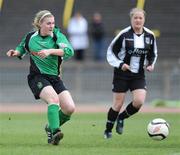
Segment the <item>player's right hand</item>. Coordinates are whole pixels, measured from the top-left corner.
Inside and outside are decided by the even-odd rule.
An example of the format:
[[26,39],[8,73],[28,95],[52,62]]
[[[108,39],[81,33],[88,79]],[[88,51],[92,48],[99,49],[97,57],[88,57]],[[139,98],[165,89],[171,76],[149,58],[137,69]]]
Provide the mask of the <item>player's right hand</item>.
[[11,49],[5,54],[9,57],[12,57],[19,56],[20,53],[18,51]]

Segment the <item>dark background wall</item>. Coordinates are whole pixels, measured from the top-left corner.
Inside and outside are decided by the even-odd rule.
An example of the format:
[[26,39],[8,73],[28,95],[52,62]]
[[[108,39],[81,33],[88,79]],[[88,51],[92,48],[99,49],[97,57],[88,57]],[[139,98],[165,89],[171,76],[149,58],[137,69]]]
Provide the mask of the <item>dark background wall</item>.
[[[31,24],[34,16],[37,11],[44,9],[48,9],[55,15],[56,19],[56,24],[61,27],[63,32],[66,33],[62,26],[62,18],[65,2],[65,0],[15,0],[17,1],[9,0],[5,0],[1,11],[0,20],[0,48],[0,55],[4,55],[4,51],[10,48],[14,48],[21,39],[23,35],[32,29]],[[180,33],[179,29],[180,25],[180,19],[179,21],[180,11],[179,7],[180,5],[180,0],[146,0],[144,8],[147,13],[146,26],[152,29],[156,29],[160,31],[160,36],[157,40],[158,42],[159,54],[161,58],[175,58],[179,57],[180,41]],[[103,16],[103,18],[106,30],[106,34],[107,40],[112,39],[116,29],[122,29],[128,25],[129,25],[129,17],[128,15],[131,8],[136,6],[137,2],[136,0],[95,0],[97,1],[89,0],[75,0],[74,10],[80,10],[90,23],[92,15],[95,11],[99,11]]]

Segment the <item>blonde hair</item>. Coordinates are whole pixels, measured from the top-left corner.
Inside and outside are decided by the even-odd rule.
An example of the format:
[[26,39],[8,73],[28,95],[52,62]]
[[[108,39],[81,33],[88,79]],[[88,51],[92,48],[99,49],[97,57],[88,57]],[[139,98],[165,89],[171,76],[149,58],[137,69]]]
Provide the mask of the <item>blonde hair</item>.
[[141,12],[145,15],[143,16],[146,17],[146,13],[143,9],[139,8],[133,8],[131,9],[129,15],[131,19],[135,13],[137,12]]
[[40,29],[40,25],[41,23],[45,17],[49,17],[53,16],[51,12],[47,10],[42,10],[38,12],[37,12],[34,18],[34,20],[32,24],[36,30],[39,30]]

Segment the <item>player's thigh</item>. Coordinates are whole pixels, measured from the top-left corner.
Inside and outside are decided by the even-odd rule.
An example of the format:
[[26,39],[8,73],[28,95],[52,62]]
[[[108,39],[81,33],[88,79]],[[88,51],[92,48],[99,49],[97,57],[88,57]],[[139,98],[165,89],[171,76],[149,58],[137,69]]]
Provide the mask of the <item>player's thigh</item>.
[[140,108],[145,101],[146,97],[146,90],[144,89],[136,89],[132,91],[133,97],[133,105],[138,108]]
[[134,79],[131,81],[130,86],[130,90],[132,91],[133,97],[133,104],[135,107],[139,107],[144,103],[146,96],[146,83],[145,78],[141,77],[143,78]]
[[126,92],[128,91],[129,87],[128,80],[124,79],[114,78],[113,81],[113,89],[112,87],[113,95],[113,109],[117,111],[121,111],[120,110],[124,102]]
[[59,100],[58,95],[54,89],[51,85],[44,87],[41,91],[39,96],[40,96],[41,99],[48,103],[52,103],[59,104]]
[[71,95],[69,91],[65,90],[58,95],[59,96],[59,100],[62,111],[66,114],[70,114],[73,113],[75,109],[75,105]]
[[[51,85],[50,81],[47,79],[42,75],[30,75],[32,74],[28,75],[28,83],[31,90],[35,97],[35,99],[39,99],[40,98],[40,94],[44,88]],[[49,95],[45,96],[47,97],[51,96]]]

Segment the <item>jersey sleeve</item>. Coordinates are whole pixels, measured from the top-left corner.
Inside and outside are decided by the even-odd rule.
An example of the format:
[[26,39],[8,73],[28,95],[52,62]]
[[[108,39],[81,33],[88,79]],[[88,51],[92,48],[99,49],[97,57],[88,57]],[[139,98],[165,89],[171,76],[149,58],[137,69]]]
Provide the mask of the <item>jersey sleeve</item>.
[[120,59],[119,54],[120,53],[125,53],[123,52],[122,51],[122,46],[124,42],[122,32],[120,32],[112,41],[109,46],[107,50],[107,60],[110,65],[117,68],[121,68],[124,63],[122,59]]
[[154,66],[156,62],[158,56],[157,52],[157,48],[156,39],[154,35],[152,35],[151,43],[151,47],[150,51],[147,55],[148,65],[153,65]]
[[16,48],[16,50],[20,52],[20,57],[21,57],[26,53],[25,46],[25,41],[26,37],[25,35],[19,44]]
[[67,60],[73,56],[74,55],[74,51],[70,43],[64,34],[61,33],[59,29],[55,28],[55,31],[54,31],[56,35],[57,39],[56,43],[59,47],[59,48],[64,50],[63,60]]

